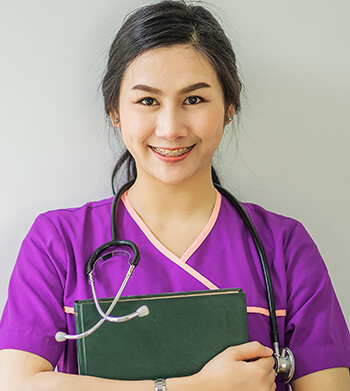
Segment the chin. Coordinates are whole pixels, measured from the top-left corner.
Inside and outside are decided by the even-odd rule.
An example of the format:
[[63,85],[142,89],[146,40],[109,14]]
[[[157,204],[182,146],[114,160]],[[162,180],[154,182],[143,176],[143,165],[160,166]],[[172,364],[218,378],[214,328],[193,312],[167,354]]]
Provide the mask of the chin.
[[187,182],[190,179],[188,178],[172,178],[166,177],[168,178],[157,178],[158,182],[159,182],[166,185],[173,186],[180,185]]
[[151,170],[146,170],[138,171],[140,176],[144,176],[148,177],[150,181],[156,185],[158,183],[163,185],[176,186],[187,184],[191,184],[192,182],[201,183],[207,181],[208,175],[211,179],[211,164],[205,166],[205,168],[203,167],[191,167],[183,165],[178,167],[159,167],[155,167]]
[[159,173],[156,177],[156,180],[166,185],[172,186],[188,184],[202,177],[199,173],[188,173],[186,174],[182,171],[181,173],[177,175],[173,173],[169,174],[170,173],[164,173],[163,175],[159,175]]

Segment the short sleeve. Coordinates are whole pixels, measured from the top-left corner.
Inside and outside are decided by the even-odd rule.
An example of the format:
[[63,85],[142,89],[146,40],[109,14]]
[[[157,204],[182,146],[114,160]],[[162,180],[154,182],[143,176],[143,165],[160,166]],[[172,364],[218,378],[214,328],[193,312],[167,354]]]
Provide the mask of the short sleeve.
[[65,273],[66,253],[64,244],[56,228],[46,215],[41,215],[36,220],[22,244],[10,281],[8,297],[0,324],[0,349],[17,349],[36,354],[46,359],[55,367],[63,351],[65,344],[56,342],[54,337],[57,330],[66,330],[66,321],[63,309],[63,293],[65,281]]
[[350,367],[350,338],[348,329],[329,277],[326,267],[316,246],[305,229],[301,224],[297,224],[291,234],[285,248],[285,255],[288,262],[286,266],[288,293],[286,327],[286,345],[290,347],[295,356],[296,364],[295,379],[310,373],[333,367]]

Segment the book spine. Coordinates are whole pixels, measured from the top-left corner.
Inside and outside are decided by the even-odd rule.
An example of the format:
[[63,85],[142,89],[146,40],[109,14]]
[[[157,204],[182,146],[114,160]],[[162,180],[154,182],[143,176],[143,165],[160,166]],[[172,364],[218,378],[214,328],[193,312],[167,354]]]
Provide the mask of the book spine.
[[[77,346],[77,353],[78,361],[79,375],[87,375],[87,364],[86,353],[85,338],[84,338],[76,340]],[[80,305],[77,303],[75,303],[75,310],[76,316],[75,314],[76,333],[78,334],[84,332],[84,323],[83,318],[84,318],[83,314],[83,310],[84,306]]]

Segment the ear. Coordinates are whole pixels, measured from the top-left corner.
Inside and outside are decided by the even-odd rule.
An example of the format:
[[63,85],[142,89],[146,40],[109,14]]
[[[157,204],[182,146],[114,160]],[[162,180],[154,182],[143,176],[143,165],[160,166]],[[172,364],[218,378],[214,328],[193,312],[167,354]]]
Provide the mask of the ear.
[[119,115],[117,112],[113,111],[112,113],[112,110],[109,114],[110,119],[113,126],[117,128],[121,127],[120,126],[120,122]]
[[230,104],[227,108],[225,115],[225,125],[227,125],[232,121],[235,111],[235,106],[232,104]]

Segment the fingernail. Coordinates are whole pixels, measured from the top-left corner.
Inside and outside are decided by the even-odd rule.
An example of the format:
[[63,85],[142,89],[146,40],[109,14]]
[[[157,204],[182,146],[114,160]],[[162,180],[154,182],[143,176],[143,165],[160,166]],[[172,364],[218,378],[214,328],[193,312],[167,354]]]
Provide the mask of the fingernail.
[[267,347],[265,347],[266,350],[268,354],[272,355],[273,354],[273,350],[271,348]]

